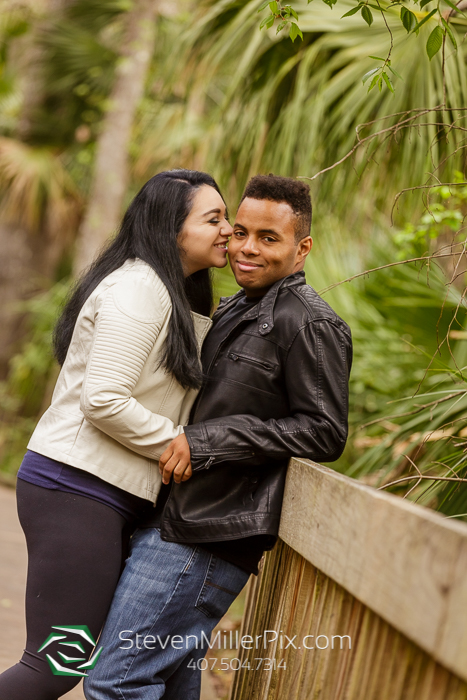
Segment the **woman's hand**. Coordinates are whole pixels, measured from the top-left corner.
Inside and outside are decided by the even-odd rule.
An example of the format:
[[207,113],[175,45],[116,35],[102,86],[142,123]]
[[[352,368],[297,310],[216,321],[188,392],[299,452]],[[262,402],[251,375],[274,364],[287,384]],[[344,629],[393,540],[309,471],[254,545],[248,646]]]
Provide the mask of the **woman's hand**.
[[171,475],[173,474],[173,478],[176,483],[188,480],[192,476],[191,457],[189,444],[184,433],[182,433],[172,441],[168,447],[161,456],[159,462],[159,468],[162,478],[163,484],[169,484]]

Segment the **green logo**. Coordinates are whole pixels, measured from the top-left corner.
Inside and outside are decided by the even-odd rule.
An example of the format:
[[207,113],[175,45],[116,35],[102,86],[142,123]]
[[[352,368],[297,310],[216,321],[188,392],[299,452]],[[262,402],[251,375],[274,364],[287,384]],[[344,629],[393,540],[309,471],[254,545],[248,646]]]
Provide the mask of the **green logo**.
[[[90,659],[86,662],[86,651],[81,640],[84,640],[92,649],[97,645],[86,625],[68,625],[66,626],[52,626],[52,629],[57,631],[50,634],[38,650],[39,653],[54,643],[58,641],[57,647],[63,647],[63,651],[57,648],[56,652],[60,660],[55,659],[49,653],[45,654],[50,667],[54,675],[63,676],[77,676],[82,677],[87,676],[86,672],[95,666],[102,650],[102,647],[93,653]],[[69,633],[82,639],[68,640]],[[73,664],[78,664],[74,669]]]

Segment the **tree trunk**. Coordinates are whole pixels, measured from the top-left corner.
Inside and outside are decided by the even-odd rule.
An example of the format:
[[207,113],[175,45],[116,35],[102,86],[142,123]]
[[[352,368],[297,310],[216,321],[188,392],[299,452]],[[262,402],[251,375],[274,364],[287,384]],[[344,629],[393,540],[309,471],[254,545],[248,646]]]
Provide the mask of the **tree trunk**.
[[111,96],[109,108],[102,122],[100,136],[97,143],[96,161],[90,199],[78,236],[74,267],[75,274],[78,275],[91,264],[96,255],[119,226],[122,207],[129,179],[128,152],[135,114],[143,93],[155,36],[155,21],[159,6],[157,0],[135,0],[133,8],[126,17],[126,30]]

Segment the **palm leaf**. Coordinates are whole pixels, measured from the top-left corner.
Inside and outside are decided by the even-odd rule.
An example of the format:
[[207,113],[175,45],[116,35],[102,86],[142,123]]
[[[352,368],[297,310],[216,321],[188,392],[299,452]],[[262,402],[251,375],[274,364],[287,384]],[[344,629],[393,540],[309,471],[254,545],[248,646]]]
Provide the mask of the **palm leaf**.
[[[215,174],[227,190],[238,195],[251,173],[271,171],[290,176],[310,176],[342,157],[355,143],[355,129],[359,124],[409,110],[435,107],[443,101],[442,59],[438,54],[431,63],[424,52],[424,43],[436,20],[429,20],[420,31],[420,37],[408,36],[399,19],[398,10],[389,8],[386,16],[394,36],[393,66],[405,78],[397,83],[396,93],[373,91],[368,94],[361,77],[376,64],[369,56],[389,48],[389,38],[381,18],[376,18],[370,32],[358,15],[341,20],[325,3],[297,3],[305,41],[293,44],[285,35],[258,31],[257,0],[244,3],[225,0],[206,4],[186,36],[186,50],[172,75],[183,76],[190,88],[184,99],[186,110],[197,104],[197,122],[203,135],[203,166]],[[321,178],[315,188],[315,198],[347,210],[358,186],[359,196],[387,211],[396,190],[417,184],[426,179],[426,172],[453,153],[460,140],[455,131],[447,141],[445,126],[453,122],[453,112],[442,112],[419,117],[417,130],[410,133],[401,127],[396,139],[383,135],[358,152],[344,167]],[[463,107],[467,98],[466,71],[462,47],[446,62],[446,90],[449,105]],[[364,137],[396,123],[398,117],[391,117],[365,128]],[[447,177],[458,164],[452,157],[441,169]],[[351,0],[341,0],[341,11],[353,7]],[[148,135],[152,127],[147,121],[146,127]]]
[[29,146],[13,139],[2,137],[0,141],[0,182],[2,190],[2,219],[23,225],[32,231],[39,231],[45,223],[52,231],[57,232],[68,226],[76,215],[80,198],[75,186],[62,164],[60,158],[49,149]]

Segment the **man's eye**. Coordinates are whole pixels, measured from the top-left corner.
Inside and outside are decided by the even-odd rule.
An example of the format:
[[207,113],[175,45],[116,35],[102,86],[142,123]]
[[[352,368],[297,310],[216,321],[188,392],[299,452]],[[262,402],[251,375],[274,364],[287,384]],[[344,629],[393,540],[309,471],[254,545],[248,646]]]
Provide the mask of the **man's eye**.
[[234,230],[234,235],[239,236],[243,236],[246,234],[242,231],[236,230],[235,232]]
[[269,237],[265,237],[264,240],[268,242],[276,242],[276,239],[273,238],[268,236]]

